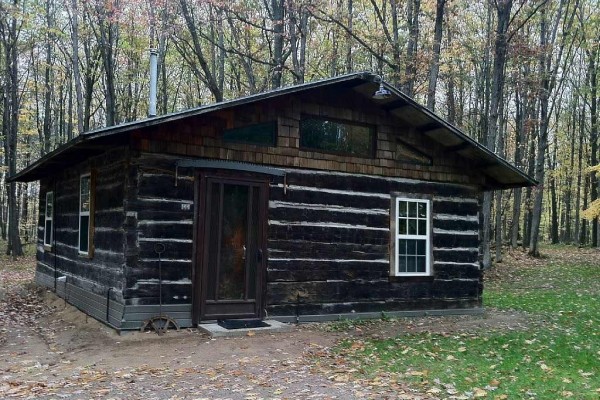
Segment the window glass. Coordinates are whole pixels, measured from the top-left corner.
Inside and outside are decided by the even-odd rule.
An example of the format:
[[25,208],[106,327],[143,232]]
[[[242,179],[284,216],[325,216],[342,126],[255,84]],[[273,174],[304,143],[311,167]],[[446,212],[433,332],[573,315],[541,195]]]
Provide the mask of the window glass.
[[90,176],[81,176],[80,193],[80,212],[89,212],[90,208]]
[[401,234],[406,234],[407,232],[407,220],[404,218],[402,218],[398,220],[398,233]]
[[53,192],[48,192],[46,196],[46,210],[45,214],[47,218],[52,218],[53,214]]
[[429,263],[430,253],[429,208],[429,201],[398,198],[396,200],[396,229],[395,236],[396,244],[395,275],[430,275]]
[[300,126],[300,147],[319,150],[326,152],[339,153],[363,157],[373,157],[374,153],[374,137],[375,131],[372,126],[313,117],[303,117]]
[[80,177],[80,191],[79,226],[79,252],[87,254],[89,250],[89,228],[91,206],[90,201],[91,196],[90,189],[91,191],[90,185],[91,179],[90,175],[85,175]]
[[223,133],[222,139],[226,142],[235,142],[244,143],[267,146],[276,146],[276,122],[269,122],[230,129],[226,129]]
[[82,215],[80,219],[80,242],[79,251],[83,253],[87,253],[89,248],[89,216],[84,216]]
[[53,217],[54,201],[53,192],[47,192],[46,195],[45,220],[44,223],[44,245],[48,246],[52,246],[53,232]]

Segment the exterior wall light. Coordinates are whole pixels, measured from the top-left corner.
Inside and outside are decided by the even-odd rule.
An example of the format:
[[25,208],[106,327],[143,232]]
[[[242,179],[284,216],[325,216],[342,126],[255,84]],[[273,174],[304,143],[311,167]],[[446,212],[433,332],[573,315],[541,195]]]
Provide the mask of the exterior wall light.
[[376,100],[384,100],[390,98],[392,95],[390,91],[384,87],[383,82],[383,76],[375,75],[376,81],[375,79],[375,83],[378,79],[380,84],[378,90],[373,94],[372,98]]

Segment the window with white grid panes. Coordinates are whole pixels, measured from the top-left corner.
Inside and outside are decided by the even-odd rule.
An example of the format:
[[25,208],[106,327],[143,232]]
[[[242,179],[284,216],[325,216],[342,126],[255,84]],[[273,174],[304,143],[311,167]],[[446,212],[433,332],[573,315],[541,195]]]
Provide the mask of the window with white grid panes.
[[395,207],[396,228],[395,237],[395,276],[425,276],[430,275],[430,241],[431,237],[430,228],[430,218],[431,208],[430,201],[425,199],[412,199],[397,197]]

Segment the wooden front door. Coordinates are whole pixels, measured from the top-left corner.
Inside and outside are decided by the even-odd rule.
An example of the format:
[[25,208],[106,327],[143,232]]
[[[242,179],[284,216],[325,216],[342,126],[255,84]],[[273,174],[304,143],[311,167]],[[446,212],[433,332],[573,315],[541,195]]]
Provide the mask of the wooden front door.
[[200,179],[201,184],[200,193],[201,200],[198,225],[198,238],[201,242],[197,249],[197,264],[200,268],[199,294],[200,304],[195,308],[199,314],[199,320],[209,320],[231,318],[262,318],[262,299],[266,249],[265,230],[268,185],[266,181],[232,179],[214,176],[205,176]]

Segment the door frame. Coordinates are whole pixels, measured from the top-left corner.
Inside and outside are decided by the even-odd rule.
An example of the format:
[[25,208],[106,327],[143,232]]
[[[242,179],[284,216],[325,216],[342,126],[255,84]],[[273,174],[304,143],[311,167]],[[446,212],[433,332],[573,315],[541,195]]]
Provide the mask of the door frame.
[[206,243],[205,226],[207,206],[206,201],[209,180],[215,180],[227,183],[254,186],[260,187],[259,195],[258,249],[262,250],[261,262],[257,264],[256,278],[259,285],[256,292],[256,305],[259,318],[263,319],[266,302],[266,268],[268,256],[267,251],[267,225],[268,219],[269,177],[256,174],[251,174],[240,171],[229,171],[199,170],[195,172],[194,199],[194,213],[193,252],[192,273],[192,323],[195,327],[204,320],[202,319],[206,297],[207,288],[203,279],[208,267],[205,262]]

